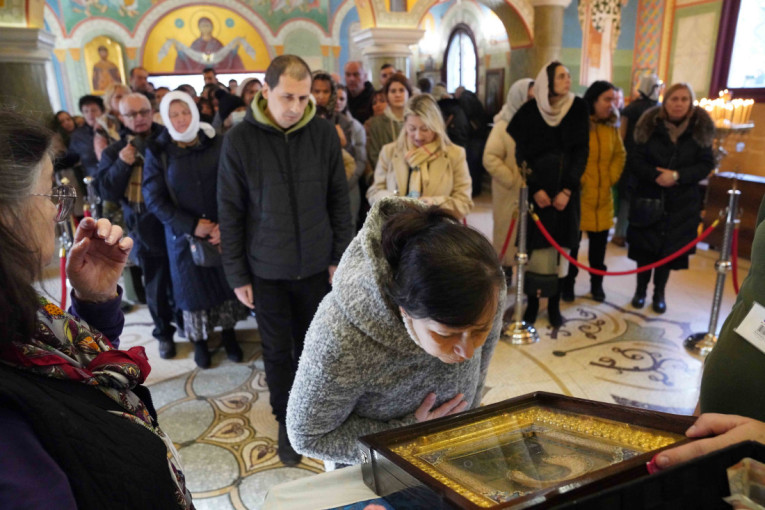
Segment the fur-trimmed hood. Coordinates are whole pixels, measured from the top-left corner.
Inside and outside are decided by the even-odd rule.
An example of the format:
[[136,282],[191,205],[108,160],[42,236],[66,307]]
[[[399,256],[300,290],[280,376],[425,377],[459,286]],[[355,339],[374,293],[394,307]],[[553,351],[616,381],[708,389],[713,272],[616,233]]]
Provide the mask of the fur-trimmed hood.
[[[693,138],[701,147],[711,147],[713,143],[715,132],[715,127],[714,122],[707,112],[702,108],[697,106],[693,108],[688,129],[692,131]],[[664,119],[662,114],[662,105],[658,105],[645,111],[636,125],[634,132],[634,139],[637,144],[644,144],[650,139],[657,126],[661,125]]]

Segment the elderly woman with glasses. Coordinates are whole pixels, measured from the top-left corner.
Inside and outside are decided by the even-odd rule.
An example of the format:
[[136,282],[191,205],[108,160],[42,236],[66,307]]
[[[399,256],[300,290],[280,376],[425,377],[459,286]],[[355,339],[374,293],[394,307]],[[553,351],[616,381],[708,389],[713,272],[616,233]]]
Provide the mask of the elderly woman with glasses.
[[133,244],[131,238],[123,238],[121,228],[104,219],[84,218],[76,231],[66,270],[72,286],[72,306],[67,313],[37,293],[34,284],[55,252],[55,225],[69,216],[75,196],[72,187],[53,187],[53,167],[49,152],[53,134],[18,113],[0,110],[0,262],[0,408],[0,474],[0,500],[5,508],[114,508],[117,500],[120,508],[193,508],[172,442],[160,431],[147,389],[140,385],[151,370],[142,346],[117,351],[124,319],[120,309],[121,292],[117,283]]

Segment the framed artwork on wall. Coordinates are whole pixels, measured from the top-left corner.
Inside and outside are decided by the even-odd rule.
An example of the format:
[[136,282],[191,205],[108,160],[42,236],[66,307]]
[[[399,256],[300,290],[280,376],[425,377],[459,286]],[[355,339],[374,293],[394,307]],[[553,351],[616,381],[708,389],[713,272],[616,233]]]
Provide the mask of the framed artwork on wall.
[[490,69],[486,71],[485,86],[485,105],[487,113],[491,116],[495,115],[501,108],[503,103],[504,83],[504,69]]
[[114,40],[106,36],[98,36],[86,44],[84,48],[85,63],[87,67],[88,78],[91,89],[91,93],[97,94],[101,94],[105,91],[107,87],[113,83],[125,83],[125,76],[123,56],[123,51],[121,45]]

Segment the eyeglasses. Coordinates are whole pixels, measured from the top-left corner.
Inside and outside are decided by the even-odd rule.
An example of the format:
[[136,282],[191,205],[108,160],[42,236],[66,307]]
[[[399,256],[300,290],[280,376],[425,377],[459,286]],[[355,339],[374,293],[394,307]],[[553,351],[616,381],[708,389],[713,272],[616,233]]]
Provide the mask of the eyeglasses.
[[147,117],[151,114],[152,110],[150,109],[143,109],[136,112],[131,111],[123,114],[121,115],[124,117],[131,120],[139,116],[143,117]]
[[41,196],[49,198],[57,208],[57,213],[55,219],[56,222],[61,222],[66,220],[71,212],[77,195],[76,190],[72,185],[60,185],[58,186],[54,186],[49,194],[31,194],[31,196]]

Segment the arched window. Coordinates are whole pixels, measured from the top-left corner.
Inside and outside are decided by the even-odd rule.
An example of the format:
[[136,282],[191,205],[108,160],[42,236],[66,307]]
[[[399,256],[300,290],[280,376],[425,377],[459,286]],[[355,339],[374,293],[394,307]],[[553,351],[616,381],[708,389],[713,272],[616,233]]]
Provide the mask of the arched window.
[[461,85],[470,91],[477,92],[478,60],[477,48],[473,34],[469,27],[464,24],[458,24],[451,33],[445,56],[444,69],[446,74],[445,79],[448,91],[452,92]]

